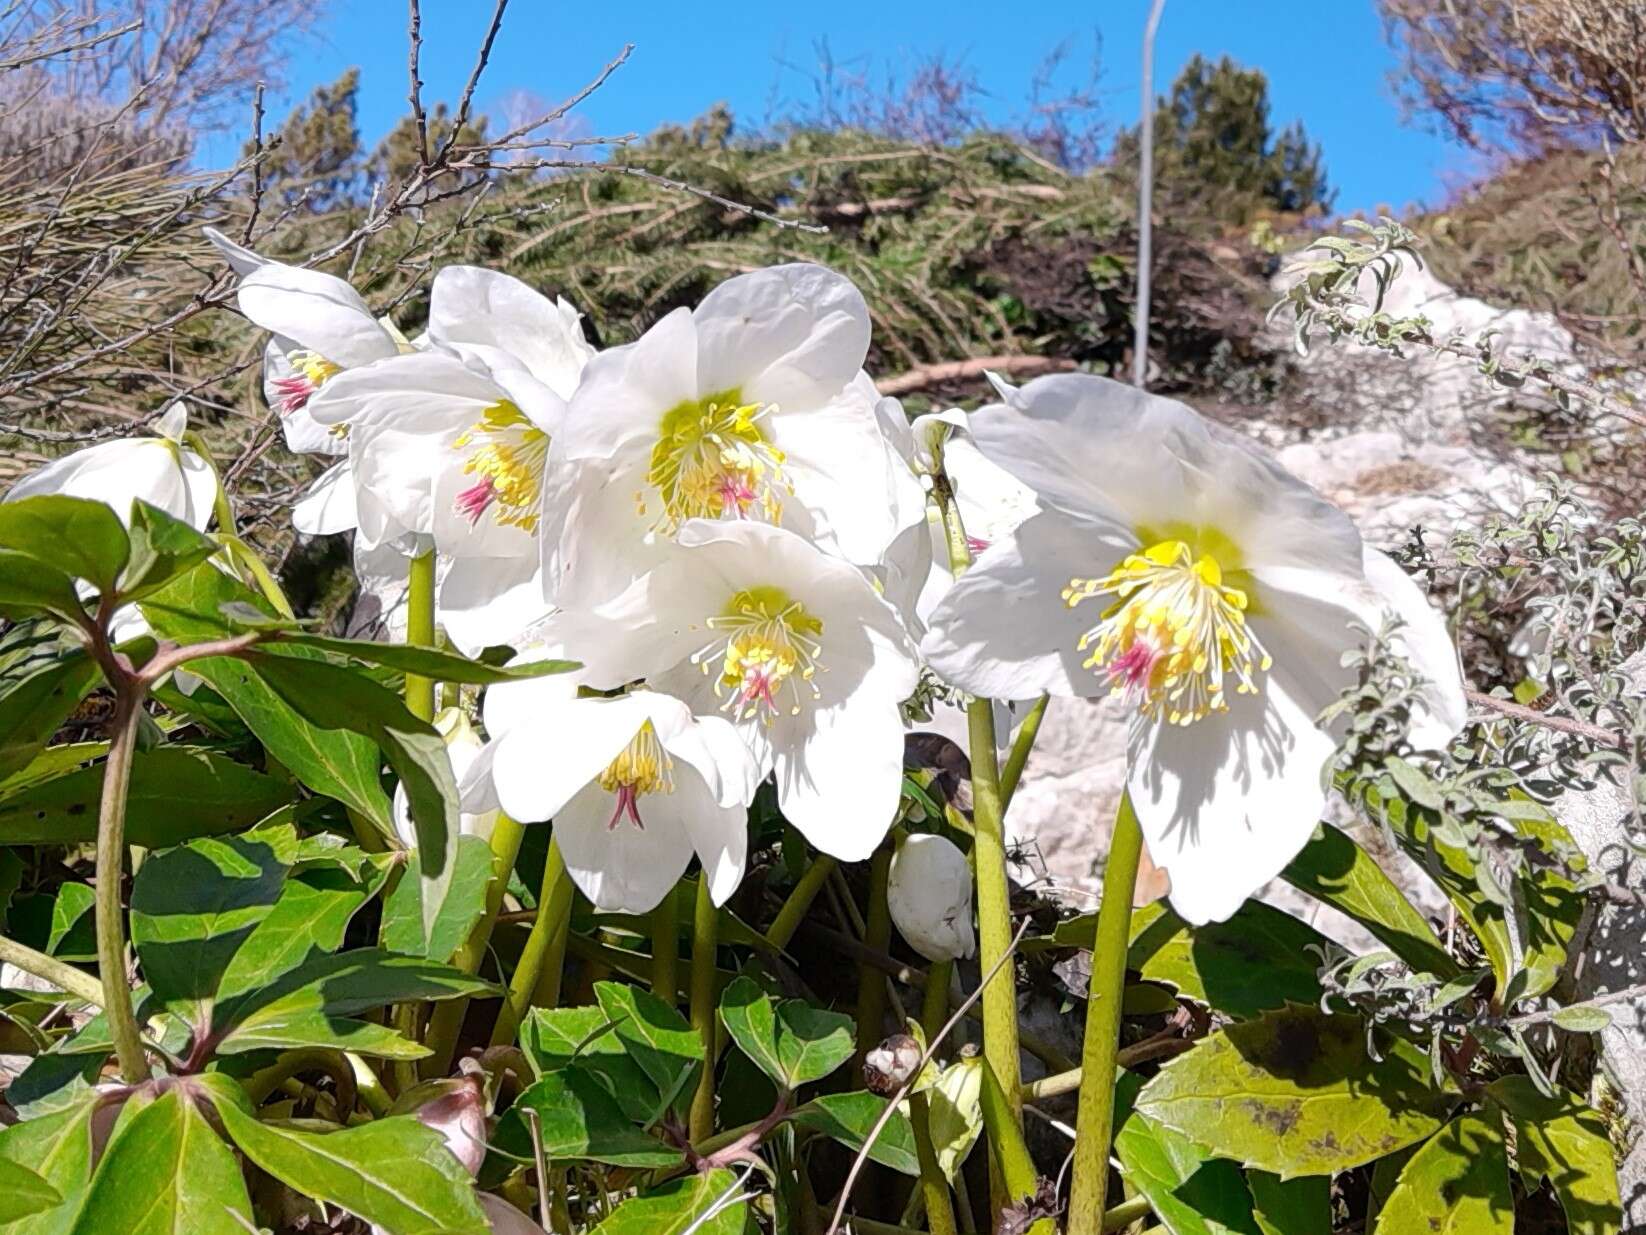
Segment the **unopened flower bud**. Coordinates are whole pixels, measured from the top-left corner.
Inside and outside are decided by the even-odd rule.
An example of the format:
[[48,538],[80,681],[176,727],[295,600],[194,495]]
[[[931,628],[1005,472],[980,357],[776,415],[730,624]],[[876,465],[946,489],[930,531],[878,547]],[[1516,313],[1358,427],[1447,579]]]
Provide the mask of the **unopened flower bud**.
[[975,954],[976,944],[972,921],[972,875],[966,856],[946,838],[930,834],[915,834],[900,843],[891,864],[887,893],[889,915],[909,945],[929,961],[938,962],[969,958]]
[[871,1092],[884,1096],[895,1094],[913,1077],[920,1064],[922,1053],[921,1044],[913,1037],[906,1034],[898,1034],[890,1037],[865,1055],[863,1068],[865,1085]]

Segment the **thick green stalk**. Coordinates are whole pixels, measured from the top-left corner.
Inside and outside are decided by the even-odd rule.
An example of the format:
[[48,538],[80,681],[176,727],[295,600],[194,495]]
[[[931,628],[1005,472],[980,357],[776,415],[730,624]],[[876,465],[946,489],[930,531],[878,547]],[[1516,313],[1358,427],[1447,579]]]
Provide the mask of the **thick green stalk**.
[[1138,822],[1128,795],[1122,798],[1106,861],[1092,957],[1069,1211],[1069,1230],[1099,1230],[1106,1202],[1113,1123],[1114,1081],[1133,896],[1142,841]]
[[[967,708],[973,799],[973,867],[976,882],[980,969],[994,974],[983,993],[984,1053],[1018,1123],[1021,1127],[1021,1078],[1014,970],[1008,965],[995,966],[1011,945],[1010,908],[1003,821],[1004,812],[992,702],[987,699],[974,699]],[[958,577],[971,564],[971,553],[952,487],[942,470],[940,452],[933,486],[943,520],[952,572]]]
[[[431,550],[410,560],[407,599],[407,624],[406,643],[412,646],[435,647],[435,554]],[[435,683],[432,679],[408,673],[404,681],[406,706],[417,718],[431,721],[435,713]]]
[[[861,961],[856,1009],[857,1023],[857,1065],[860,1070],[864,1058],[883,1040],[886,999],[886,977],[877,966]],[[891,927],[887,895],[893,847],[887,843],[875,852],[871,861],[868,915],[865,924],[863,944],[876,952],[883,953],[889,950]]]
[[689,1136],[693,1144],[707,1139],[713,1133],[716,1044],[716,1013],[715,986],[718,916],[712,901],[707,876],[699,876],[695,906],[690,979],[690,1019],[704,1046],[705,1055],[704,1064],[690,1109]]
[[104,990],[98,980],[74,966],[0,935],[0,960],[34,976],[43,979],[70,996],[100,1008],[104,1001]]
[[[450,963],[467,974],[477,973],[486,953],[524,835],[524,827],[505,813],[499,811],[491,833],[492,877],[488,886],[482,916]],[[423,1061],[421,1068],[424,1077],[444,1076],[449,1070],[468,1003],[468,999],[454,999],[438,1003],[431,1015],[426,1043],[432,1054]]]
[[557,841],[551,840],[546,856],[538,903],[538,911],[517,965],[491,1037],[491,1045],[498,1046],[511,1043],[539,985],[540,978],[550,957],[556,937],[561,937],[560,956],[564,955],[564,936],[568,930],[572,888]]
[[677,1005],[679,991],[678,978],[679,937],[678,916],[679,884],[671,887],[651,914],[652,960],[650,985],[652,992],[671,1006]]
[[128,979],[121,893],[125,856],[125,815],[132,763],[135,750],[142,695],[139,688],[118,685],[109,752],[105,762],[100,800],[96,860],[95,919],[98,965],[103,1007],[123,1079],[130,1085],[149,1079],[150,1069],[135,1016]]
[[920,1187],[927,1219],[928,1229],[932,1235],[959,1235],[947,1180],[942,1171],[930,1130],[928,1095],[923,1091],[909,1097],[910,1117],[920,1172]]
[[817,855],[803,873],[771,924],[766,934],[767,941],[778,950],[785,949],[820,891],[838,864],[835,859],[826,855]]
[[553,1008],[559,1006],[564,975],[565,958],[572,935],[570,921],[573,907],[577,894],[575,886],[568,875],[557,884],[555,896],[549,907],[550,914],[559,924],[551,936],[538,973],[538,979],[529,999],[528,1007]]

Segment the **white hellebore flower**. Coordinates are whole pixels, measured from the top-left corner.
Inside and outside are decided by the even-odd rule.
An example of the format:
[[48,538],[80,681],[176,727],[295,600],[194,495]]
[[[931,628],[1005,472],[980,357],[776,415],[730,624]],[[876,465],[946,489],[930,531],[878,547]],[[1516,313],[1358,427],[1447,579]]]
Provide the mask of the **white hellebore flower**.
[[440,583],[439,617],[454,641],[467,652],[511,639],[547,609],[541,572],[546,473],[551,438],[558,434],[571,396],[593,351],[583,337],[579,314],[563,300],[551,301],[514,278],[474,267],[446,267],[433,280],[427,349],[348,370],[331,378],[309,406],[318,422],[347,426],[358,522],[357,544],[366,548],[391,542],[413,553],[432,547],[450,564]]
[[482,766],[489,774],[471,775],[464,791],[465,810],[497,805],[522,822],[553,820],[554,834],[572,879],[598,910],[641,913],[654,908],[685,871],[694,852],[700,859],[714,904],[722,904],[742,881],[747,853],[746,808],[760,782],[753,758],[729,722],[718,716],[695,717],[685,703],[667,694],[642,688],[612,697],[578,697],[570,674],[495,685],[487,693],[483,715],[493,739]]
[[606,689],[639,678],[686,701],[699,715],[719,711],[732,720],[756,757],[761,776],[774,772],[782,812],[820,850],[847,861],[866,859],[885,836],[898,806],[902,774],[903,727],[899,705],[917,686],[916,651],[897,616],[859,569],[820,550],[788,530],[757,522],[687,520],[669,557],[616,597],[590,610],[565,609],[542,627],[542,638],[584,664],[582,681]]
[[[456,784],[463,785],[475,774],[485,744],[460,708],[443,708],[432,723],[443,739]],[[393,821],[396,832],[407,849],[415,849],[417,844],[416,829],[411,817],[409,803],[404,786],[397,786],[393,801]],[[489,840],[498,813],[494,808],[475,812],[464,811],[460,817],[461,833]]]
[[[203,532],[214,513],[218,481],[210,463],[182,441],[187,425],[187,408],[175,402],[152,426],[157,436],[120,439],[97,444],[74,452],[21,479],[6,495],[6,501],[53,494],[105,502],[128,527],[134,500],[140,499]],[[146,632],[148,627],[134,607],[129,606],[116,615],[112,630],[117,641]],[[94,589],[87,583],[80,584],[83,595],[90,596]]]
[[892,921],[906,941],[927,960],[937,962],[970,959],[977,949],[972,920],[972,872],[966,856],[948,839],[934,834],[912,834],[898,844],[889,872],[887,901]]
[[1462,728],[1465,710],[1458,660],[1442,621],[1413,582],[1386,556],[1365,546],[1350,519],[1245,441],[1178,404],[1093,375],[1060,375],[1037,380],[971,416],[971,430],[984,454],[1036,491],[1044,510],[981,555],[936,608],[923,649],[935,671],[970,693],[993,698],[1113,695],[1133,709],[1128,789],[1153,859],[1170,872],[1172,906],[1193,924],[1224,919],[1291,860],[1316,827],[1327,794],[1322,777],[1336,744],[1314,721],[1349,682],[1339,657],[1391,613],[1404,620],[1400,649],[1429,684],[1413,742],[1438,747]]
[[878,393],[862,368],[871,334],[868,306],[849,280],[820,266],[794,263],[730,278],[692,310],[675,309],[633,344],[610,349],[591,361],[573,402],[557,457],[575,474],[563,491],[559,542],[544,541],[562,603],[596,604],[613,596],[661,558],[683,525],[690,519],[750,520],[785,526],[852,562],[874,566],[898,532],[912,504],[898,499],[898,488],[914,483],[877,422]]

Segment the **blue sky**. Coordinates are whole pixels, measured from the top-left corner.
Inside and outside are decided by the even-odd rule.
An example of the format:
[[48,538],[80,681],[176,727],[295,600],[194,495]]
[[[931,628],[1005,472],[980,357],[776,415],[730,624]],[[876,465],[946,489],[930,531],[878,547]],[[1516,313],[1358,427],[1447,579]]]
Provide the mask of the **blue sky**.
[[[580,108],[585,133],[648,132],[663,122],[688,120],[719,100],[754,125],[769,114],[773,101],[805,102],[818,66],[817,39],[826,38],[833,59],[877,76],[936,52],[965,61],[988,91],[992,112],[1005,117],[1022,108],[1031,79],[1047,53],[1066,38],[1074,41],[1063,80],[1079,86],[1087,75],[1095,38],[1101,36],[1102,68],[1098,89],[1109,125],[1132,124],[1138,112],[1139,71],[1137,53],[1148,0],[987,0],[836,0],[825,6],[780,3],[703,5],[664,0],[579,4],[548,0],[513,0],[478,98],[482,109],[497,112],[515,91],[557,102],[587,81],[627,41],[637,45],[628,65]],[[1157,51],[1156,90],[1163,90],[1192,53],[1229,54],[1268,73],[1276,126],[1301,118],[1324,152],[1340,211],[1432,202],[1479,170],[1469,153],[1416,125],[1404,124],[1385,79],[1392,62],[1371,0],[1168,0]],[[293,101],[353,64],[362,70],[360,128],[373,143],[406,111],[405,4],[400,0],[334,0],[331,17],[293,56],[291,88],[269,104],[271,119],[283,116]],[[490,0],[423,0],[425,97],[456,100],[493,7]],[[236,149],[239,137],[203,151],[208,157]]]

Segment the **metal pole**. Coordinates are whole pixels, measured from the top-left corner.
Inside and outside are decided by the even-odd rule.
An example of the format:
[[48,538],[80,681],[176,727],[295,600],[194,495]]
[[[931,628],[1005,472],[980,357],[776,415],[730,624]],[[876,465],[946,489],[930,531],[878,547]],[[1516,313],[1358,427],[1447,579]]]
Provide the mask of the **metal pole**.
[[1142,56],[1139,204],[1138,287],[1135,321],[1133,382],[1139,389],[1146,385],[1151,289],[1152,229],[1152,200],[1154,165],[1154,123],[1155,104],[1152,85],[1154,42],[1166,0],[1152,0],[1143,40]]

